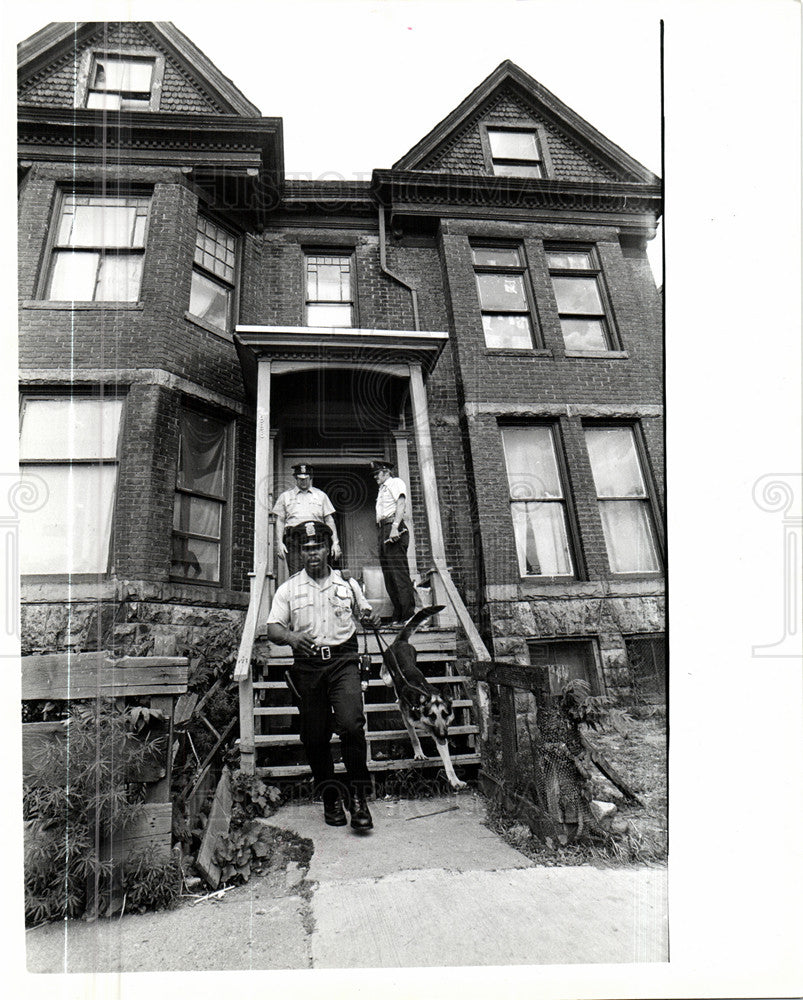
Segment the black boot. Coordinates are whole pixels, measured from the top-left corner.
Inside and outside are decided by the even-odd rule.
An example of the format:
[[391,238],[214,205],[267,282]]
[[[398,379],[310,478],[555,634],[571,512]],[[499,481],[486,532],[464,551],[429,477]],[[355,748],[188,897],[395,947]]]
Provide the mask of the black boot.
[[364,792],[352,792],[350,808],[351,816],[351,827],[356,830],[361,831],[366,831],[373,828],[373,823]]
[[324,816],[324,820],[327,825],[334,826],[343,826],[347,824],[347,819],[343,804],[339,794],[333,789],[328,789],[323,793]]

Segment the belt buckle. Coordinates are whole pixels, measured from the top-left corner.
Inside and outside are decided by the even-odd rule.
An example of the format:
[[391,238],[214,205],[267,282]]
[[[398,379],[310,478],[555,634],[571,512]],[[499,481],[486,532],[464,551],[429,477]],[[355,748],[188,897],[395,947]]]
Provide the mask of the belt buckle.
[[319,648],[322,661],[327,661],[331,659],[331,650],[329,646],[323,646]]

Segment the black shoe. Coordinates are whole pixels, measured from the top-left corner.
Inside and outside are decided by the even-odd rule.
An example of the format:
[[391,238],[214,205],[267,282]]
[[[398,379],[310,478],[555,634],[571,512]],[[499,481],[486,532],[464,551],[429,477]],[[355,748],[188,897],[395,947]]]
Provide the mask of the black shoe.
[[343,804],[340,798],[339,798],[328,804],[324,803],[324,820],[327,825],[334,826],[343,826],[347,824],[347,819]]
[[364,797],[360,795],[354,795],[352,799],[351,808],[351,827],[357,830],[369,830],[373,828],[372,818],[366,801]]

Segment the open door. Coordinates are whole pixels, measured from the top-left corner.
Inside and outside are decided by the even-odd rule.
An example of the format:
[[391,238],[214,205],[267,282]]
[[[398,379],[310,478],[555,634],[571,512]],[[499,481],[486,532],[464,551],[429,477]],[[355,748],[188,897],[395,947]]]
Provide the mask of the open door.
[[[335,518],[342,550],[341,559],[335,563],[337,569],[347,571],[362,585],[375,613],[382,617],[392,616],[392,606],[386,591],[377,552],[377,533],[375,519],[376,486],[366,462],[350,462],[339,457],[337,462],[316,457],[312,463],[314,468],[313,485],[327,494],[335,508]],[[292,465],[299,459],[286,456],[286,481],[292,485]]]

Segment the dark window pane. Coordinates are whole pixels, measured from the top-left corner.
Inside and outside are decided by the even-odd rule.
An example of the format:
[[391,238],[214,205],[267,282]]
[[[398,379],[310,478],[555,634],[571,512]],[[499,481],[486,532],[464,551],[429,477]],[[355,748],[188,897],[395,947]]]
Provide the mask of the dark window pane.
[[225,483],[226,426],[218,420],[189,411],[183,411],[181,422],[181,441],[179,471],[179,485],[184,488],[219,496],[223,495]]
[[220,547],[218,543],[173,536],[173,551],[170,575],[209,582],[219,582],[220,576]]

